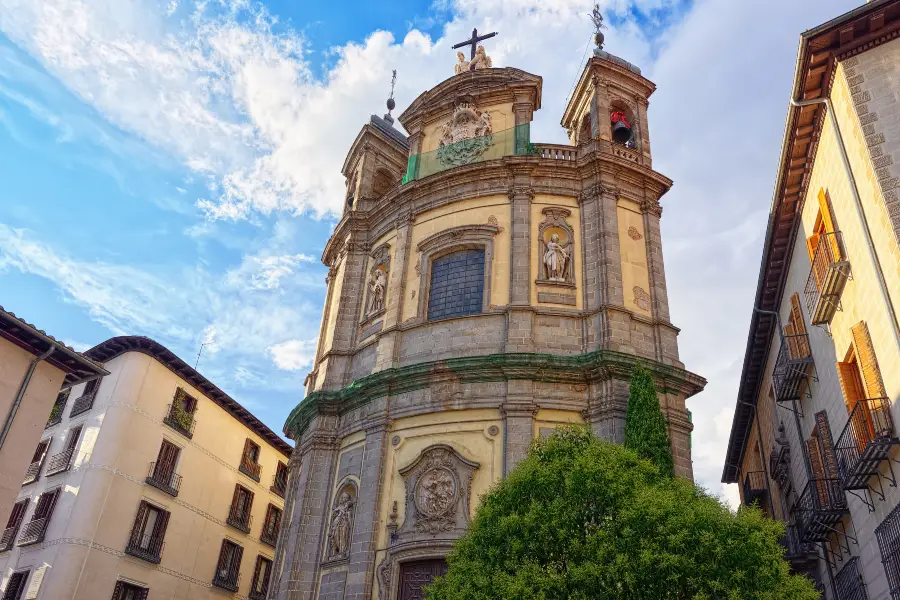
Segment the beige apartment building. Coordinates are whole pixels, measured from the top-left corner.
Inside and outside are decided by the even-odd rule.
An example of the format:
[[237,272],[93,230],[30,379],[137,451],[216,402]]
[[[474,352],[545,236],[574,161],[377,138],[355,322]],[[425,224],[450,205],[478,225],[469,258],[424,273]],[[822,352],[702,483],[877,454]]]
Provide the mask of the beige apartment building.
[[114,337],[84,353],[107,369],[107,376],[62,392],[42,424],[43,434],[28,447],[31,462],[0,540],[3,600],[200,600],[229,597],[265,599],[283,508],[290,446],[224,392],[159,343],[144,337]]
[[744,504],[758,503],[770,516],[788,524],[783,546],[794,569],[814,579],[826,598],[839,600],[900,599],[900,407],[900,146],[900,0],[876,0],[802,34],[779,169],[763,253],[757,291],[723,481],[738,484]]
[[0,418],[4,418],[0,436],[0,520],[9,516],[32,456],[33,449],[38,443],[54,401],[61,389],[94,379],[107,373],[102,367],[33,326],[0,307]]

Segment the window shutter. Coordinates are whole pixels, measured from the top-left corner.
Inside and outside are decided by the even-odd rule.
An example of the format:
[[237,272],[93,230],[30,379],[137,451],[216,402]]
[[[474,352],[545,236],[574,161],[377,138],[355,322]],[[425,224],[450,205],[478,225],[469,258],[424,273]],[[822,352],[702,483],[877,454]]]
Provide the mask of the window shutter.
[[819,238],[819,234],[814,234],[807,238],[806,244],[811,264],[813,264],[818,246]]
[[142,588],[137,592],[136,596],[136,600],[147,600],[149,592],[149,588]]
[[833,441],[830,426],[826,411],[821,411],[815,414],[816,425],[816,429],[818,433],[818,437],[821,447],[821,451],[824,470],[827,477],[832,478],[837,478],[837,467]]
[[[805,441],[814,479],[820,480],[825,478],[825,473],[817,438],[814,436]],[[815,485],[820,505],[827,505],[828,496],[825,482],[817,481],[812,485]]]
[[80,426],[69,431],[69,435],[66,442],[66,450],[73,450],[77,444],[79,440],[82,429],[82,427]]
[[830,233],[838,231],[827,193],[824,189],[820,189],[818,196],[819,207],[826,232]]
[[160,510],[152,535],[153,539],[157,541],[161,544],[164,539],[170,515],[169,511]]
[[242,456],[245,461],[250,462],[250,455],[251,441],[249,438],[245,440],[245,444],[243,450]]
[[791,324],[792,322],[796,334],[806,334],[807,332],[800,303],[799,293],[794,293],[791,297]]
[[121,581],[117,581],[114,589],[113,596],[113,600],[121,600],[124,596],[124,583]]
[[49,519],[54,509],[57,498],[60,492],[60,488],[50,492],[45,492],[40,496],[32,518],[32,521],[44,518]]
[[223,540],[222,545],[220,550],[220,554],[217,566],[217,573],[220,577],[224,577],[226,573],[226,563],[228,551],[229,542]]
[[235,578],[236,578],[239,571],[242,559],[243,547],[241,546],[235,545],[232,563],[229,566],[229,571],[234,574]]
[[39,462],[42,464],[45,456],[46,456],[52,438],[50,438],[41,441],[38,445],[32,459],[31,463]]
[[854,348],[862,373],[867,398],[883,398],[887,395],[870,335],[865,321],[861,321],[851,328]]
[[133,545],[139,545],[148,519],[150,509],[148,503],[144,501],[139,504],[139,509],[132,529],[131,540]]
[[180,450],[177,446],[163,439],[157,459],[157,468],[162,475],[170,476],[174,473],[175,467]]
[[24,517],[24,515],[27,509],[28,499],[19,502],[14,505],[6,525],[6,529],[13,528],[17,528],[21,523]]

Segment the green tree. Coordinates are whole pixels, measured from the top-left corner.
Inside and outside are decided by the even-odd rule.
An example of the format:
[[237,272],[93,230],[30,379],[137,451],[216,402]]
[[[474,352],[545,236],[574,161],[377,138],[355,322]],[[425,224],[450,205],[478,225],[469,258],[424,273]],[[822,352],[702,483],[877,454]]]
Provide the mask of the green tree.
[[790,574],[777,540],[784,532],[782,524],[764,518],[758,510],[746,509],[736,514],[686,480],[661,475],[657,467],[623,447],[598,440],[585,428],[571,428],[536,442],[528,458],[482,499],[477,515],[448,558],[450,571],[429,588],[429,600],[813,600],[819,597],[808,579]]
[[663,474],[674,476],[673,459],[668,434],[668,425],[661,409],[652,376],[646,369],[636,368],[631,377],[628,408],[626,416],[624,444],[626,448],[633,450],[641,457],[654,462]]

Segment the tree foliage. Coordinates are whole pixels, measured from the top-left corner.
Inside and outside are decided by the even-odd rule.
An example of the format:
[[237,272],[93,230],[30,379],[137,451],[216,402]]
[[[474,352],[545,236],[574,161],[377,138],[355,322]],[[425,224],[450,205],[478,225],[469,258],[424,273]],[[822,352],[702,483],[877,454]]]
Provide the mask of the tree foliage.
[[458,541],[449,557],[449,572],[429,588],[429,600],[739,600],[812,600],[819,597],[809,580],[790,574],[777,541],[784,527],[752,508],[735,514],[686,480],[662,476],[654,465],[621,446],[600,441],[584,428],[572,428],[535,443],[529,457],[484,497],[467,534]]
[[634,451],[641,457],[649,460],[657,465],[662,473],[670,476],[674,475],[673,459],[668,434],[668,425],[661,409],[652,376],[648,371],[642,368],[636,368],[632,374],[625,428],[625,447]]

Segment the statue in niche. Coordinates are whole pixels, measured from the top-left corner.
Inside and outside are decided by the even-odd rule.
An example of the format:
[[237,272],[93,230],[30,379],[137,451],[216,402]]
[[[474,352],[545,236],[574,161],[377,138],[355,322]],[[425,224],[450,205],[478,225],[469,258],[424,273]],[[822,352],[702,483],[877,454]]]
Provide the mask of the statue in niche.
[[558,234],[554,233],[551,236],[550,241],[546,243],[546,250],[543,259],[545,270],[545,276],[547,280],[564,282],[567,281],[568,270],[570,261],[570,252],[568,248],[560,244],[560,239]]
[[478,45],[477,47],[475,56],[472,60],[469,68],[472,70],[478,70],[492,67],[492,61],[490,57],[486,55],[485,49],[483,45]]
[[457,52],[457,56],[458,62],[454,67],[455,74],[459,74],[468,71],[470,68],[470,62],[465,60],[465,56],[463,52]]
[[384,310],[386,282],[386,277],[385,272],[381,269],[377,268],[373,271],[370,283],[370,305],[367,314],[372,314]]
[[344,557],[349,553],[353,516],[353,511],[355,506],[355,502],[349,492],[343,491],[339,498],[339,502],[332,511],[329,539],[329,551],[328,558],[332,559]]

